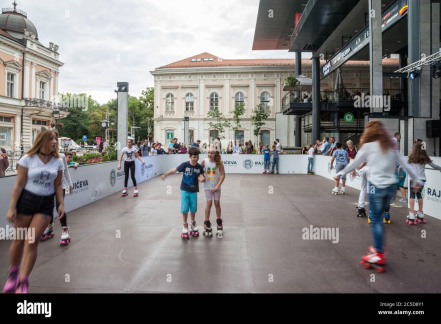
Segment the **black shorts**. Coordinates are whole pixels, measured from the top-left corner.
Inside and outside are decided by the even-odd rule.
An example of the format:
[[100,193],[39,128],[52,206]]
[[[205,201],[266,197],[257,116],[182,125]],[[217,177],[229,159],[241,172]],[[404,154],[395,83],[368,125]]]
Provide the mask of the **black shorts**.
[[54,198],[55,194],[47,196],[42,196],[36,195],[24,189],[22,193],[18,200],[16,208],[17,208],[17,214],[32,215],[39,213],[50,216],[53,215],[54,203]]

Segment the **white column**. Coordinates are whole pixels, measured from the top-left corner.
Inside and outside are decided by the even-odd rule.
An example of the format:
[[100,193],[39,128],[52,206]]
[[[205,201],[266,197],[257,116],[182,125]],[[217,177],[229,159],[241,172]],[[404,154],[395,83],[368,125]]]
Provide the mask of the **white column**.
[[230,82],[229,80],[225,80],[224,88],[225,88],[224,94],[225,94],[224,104],[224,108],[225,116],[229,116],[230,114],[230,104],[231,100],[230,95]]
[[53,95],[58,96],[58,91],[59,81],[58,83],[59,76],[59,72],[55,72],[55,94]]
[[51,71],[51,77],[49,89],[49,101],[54,102],[56,101],[56,94],[54,92],[54,73],[55,72]]
[[24,85],[24,89],[23,98],[29,98],[29,67],[30,61],[26,60],[25,59],[24,70],[24,81],[23,79]]
[[205,89],[204,80],[201,79],[199,85],[199,100],[200,114],[200,118],[204,118],[204,112],[205,94]]
[[251,116],[251,110],[254,110],[255,108],[255,81],[256,80],[252,79],[250,81],[250,95],[249,93],[250,101],[250,109],[246,109],[248,110],[248,116]]
[[36,63],[32,63],[32,71],[31,78],[32,76],[31,85],[31,97],[32,99],[36,97],[36,67]]
[[274,112],[272,112],[272,116],[276,117],[275,116],[276,111],[277,112],[281,112],[281,83],[280,79],[276,79],[276,93],[274,97]]

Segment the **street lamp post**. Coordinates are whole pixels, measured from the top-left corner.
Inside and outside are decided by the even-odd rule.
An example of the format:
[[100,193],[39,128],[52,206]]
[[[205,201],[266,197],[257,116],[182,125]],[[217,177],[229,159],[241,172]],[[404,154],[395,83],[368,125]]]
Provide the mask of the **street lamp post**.
[[134,129],[138,129],[142,127],[132,126],[131,129],[131,133],[136,144],[136,138],[135,134]]

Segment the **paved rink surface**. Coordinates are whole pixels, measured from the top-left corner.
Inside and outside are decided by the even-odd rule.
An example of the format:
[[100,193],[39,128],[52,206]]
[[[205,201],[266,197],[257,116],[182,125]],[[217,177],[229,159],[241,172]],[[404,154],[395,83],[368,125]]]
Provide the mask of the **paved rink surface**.
[[[221,205],[224,224],[224,235],[223,239],[207,238],[202,235],[205,204],[204,192],[198,193],[198,212],[196,218],[201,234],[199,238],[181,239],[182,219],[180,212],[180,183],[182,176],[177,174],[168,177],[164,182],[158,177],[139,185],[139,198],[132,197],[133,188],[129,189],[130,196],[124,198],[116,194],[69,213],[68,220],[72,241],[68,247],[59,247],[61,228],[59,221],[55,220],[55,239],[40,243],[38,259],[30,278],[29,293],[313,293],[441,293],[441,265],[440,260],[441,234],[441,221],[426,215],[426,225],[409,226],[405,223],[407,208],[396,202],[391,209],[392,224],[385,224],[388,271],[381,274],[363,268],[359,261],[373,241],[367,219],[356,218],[356,207],[359,191],[348,187],[346,196],[332,196],[333,182],[319,176],[297,175],[242,175],[228,174],[222,189]],[[311,225],[315,228],[333,228],[339,243],[333,243],[332,239],[306,240],[302,238]],[[9,265],[8,252],[10,241],[0,241],[0,280],[3,287]],[[213,204],[211,218],[215,229],[215,210]]]

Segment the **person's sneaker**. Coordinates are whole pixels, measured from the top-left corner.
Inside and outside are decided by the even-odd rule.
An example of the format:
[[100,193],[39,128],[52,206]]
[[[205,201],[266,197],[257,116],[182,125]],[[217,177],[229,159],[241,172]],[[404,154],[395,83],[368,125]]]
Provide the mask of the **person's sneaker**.
[[406,198],[401,198],[399,201],[399,202],[406,203],[408,202],[408,199]]

